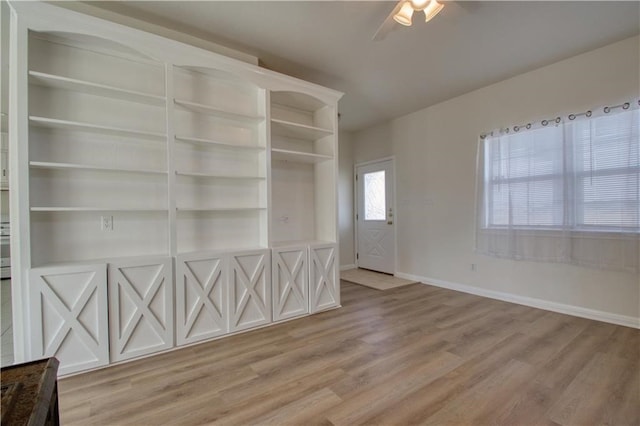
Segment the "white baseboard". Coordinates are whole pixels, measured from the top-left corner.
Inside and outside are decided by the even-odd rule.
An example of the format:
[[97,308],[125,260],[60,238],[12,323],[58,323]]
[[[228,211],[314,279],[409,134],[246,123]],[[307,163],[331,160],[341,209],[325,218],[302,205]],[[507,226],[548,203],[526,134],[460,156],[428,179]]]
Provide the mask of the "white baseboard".
[[350,270],[351,269],[355,269],[356,267],[356,265],[354,264],[349,264],[345,265],[341,265],[340,267],[340,271]]
[[401,278],[413,280],[426,284],[499,300],[569,315],[630,327],[640,329],[640,318],[622,315],[571,305],[553,302],[540,299],[500,292],[457,283],[409,274],[398,272],[394,275]]

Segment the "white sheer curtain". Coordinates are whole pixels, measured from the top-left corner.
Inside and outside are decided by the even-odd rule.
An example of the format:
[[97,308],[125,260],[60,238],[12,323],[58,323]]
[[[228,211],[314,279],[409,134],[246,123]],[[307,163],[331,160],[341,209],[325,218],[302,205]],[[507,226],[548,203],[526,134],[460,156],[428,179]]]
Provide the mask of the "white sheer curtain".
[[497,131],[480,139],[478,153],[476,251],[491,256],[524,260],[570,263],[600,268],[640,272],[640,111],[636,102],[613,108],[600,109],[599,113],[586,113],[575,116]]

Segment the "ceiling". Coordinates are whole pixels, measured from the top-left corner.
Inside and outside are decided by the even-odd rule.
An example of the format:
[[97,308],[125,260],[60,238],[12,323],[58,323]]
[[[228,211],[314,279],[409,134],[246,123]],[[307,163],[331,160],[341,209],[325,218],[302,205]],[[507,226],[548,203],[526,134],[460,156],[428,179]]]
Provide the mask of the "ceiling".
[[427,24],[416,15],[413,27],[397,26],[383,41],[371,41],[374,33],[395,5],[394,1],[108,1],[90,3],[96,6],[157,24],[258,56],[263,67],[346,92],[340,103],[341,129],[355,131],[386,120],[406,114],[510,77],[640,33],[640,2],[542,1],[488,2],[482,1],[460,2],[447,1],[444,10]]

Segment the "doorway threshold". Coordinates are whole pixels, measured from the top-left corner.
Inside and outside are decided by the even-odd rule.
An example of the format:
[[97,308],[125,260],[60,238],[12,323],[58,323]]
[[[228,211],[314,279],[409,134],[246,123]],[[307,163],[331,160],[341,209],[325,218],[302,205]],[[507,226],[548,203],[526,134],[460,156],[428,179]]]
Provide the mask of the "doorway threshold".
[[400,287],[407,285],[418,283],[419,282],[396,277],[390,274],[382,273],[360,268],[342,271],[340,277],[343,280],[382,291]]

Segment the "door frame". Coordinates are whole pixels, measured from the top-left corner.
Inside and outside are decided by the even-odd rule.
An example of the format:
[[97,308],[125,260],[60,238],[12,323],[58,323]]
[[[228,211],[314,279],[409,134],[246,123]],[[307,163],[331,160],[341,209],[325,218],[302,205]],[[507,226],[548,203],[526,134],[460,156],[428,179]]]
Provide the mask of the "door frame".
[[397,232],[398,216],[396,199],[397,195],[396,174],[396,167],[395,156],[394,155],[367,161],[354,163],[353,174],[353,183],[354,205],[353,211],[354,231],[354,251],[353,255],[356,268],[359,268],[358,249],[359,245],[358,240],[358,221],[357,219],[359,199],[358,183],[356,179],[357,171],[358,167],[379,163],[387,161],[391,161],[393,171],[392,175],[393,181],[393,196],[390,202],[393,207],[394,217],[394,226],[393,241],[394,261],[393,274],[395,277],[397,270]]

